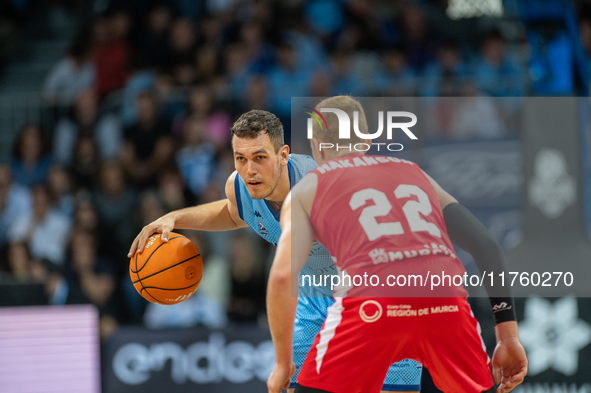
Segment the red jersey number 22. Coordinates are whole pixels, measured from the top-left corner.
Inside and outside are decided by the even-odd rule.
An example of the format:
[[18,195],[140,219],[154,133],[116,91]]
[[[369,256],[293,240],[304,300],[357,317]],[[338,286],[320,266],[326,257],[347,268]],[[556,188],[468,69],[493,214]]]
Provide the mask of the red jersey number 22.
[[[405,232],[400,222],[389,222],[377,223],[376,217],[386,216],[392,210],[392,205],[384,192],[371,188],[367,188],[354,193],[349,203],[353,211],[365,205],[367,200],[373,200],[375,204],[365,207],[362,211],[359,217],[359,221],[370,241],[375,240],[382,236],[389,235],[400,235]],[[416,185],[401,184],[394,190],[394,194],[397,199],[407,198],[413,195],[417,197],[419,201],[411,200],[407,201],[402,208],[411,231],[416,232],[425,231],[436,237],[441,237],[441,231],[435,224],[425,221],[420,214],[427,216],[432,212],[432,207],[427,194]]]

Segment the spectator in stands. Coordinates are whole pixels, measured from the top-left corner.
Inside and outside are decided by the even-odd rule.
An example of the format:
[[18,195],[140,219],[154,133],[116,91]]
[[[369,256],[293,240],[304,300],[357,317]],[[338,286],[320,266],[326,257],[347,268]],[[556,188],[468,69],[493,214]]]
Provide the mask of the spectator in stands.
[[101,100],[105,98],[109,93],[124,86],[128,73],[128,65],[130,50],[127,38],[130,28],[130,17],[123,11],[119,11],[107,18],[100,18],[94,22],[92,34],[93,46],[93,59],[96,71],[96,90],[98,95]]
[[0,75],[2,74],[5,64],[13,54],[18,44],[18,25],[20,17],[18,12],[10,2],[6,1],[0,1]]
[[415,71],[408,65],[406,55],[401,48],[392,48],[385,52],[383,58],[383,68],[378,71],[373,77],[372,87],[375,92],[382,95],[399,96],[411,96],[415,94],[417,80]]
[[25,242],[13,242],[8,244],[7,251],[7,259],[9,271],[18,282],[27,282],[31,280],[32,276],[31,272],[32,260],[29,250]]
[[337,0],[314,0],[307,3],[304,9],[304,14],[307,21],[312,30],[326,41],[331,36],[336,34],[343,29],[346,19],[343,6],[341,2]]
[[196,34],[194,25],[190,20],[181,18],[174,21],[170,28],[170,38],[169,36],[170,53],[168,61],[168,66],[172,67],[187,62],[193,64],[196,48]]
[[197,79],[197,71],[193,61],[188,59],[176,62],[172,69],[172,74],[175,85],[179,87],[184,87],[192,85]]
[[28,217],[20,217],[15,221],[11,225],[8,236],[10,242],[25,242],[28,246],[34,258],[47,260],[58,266],[63,265],[66,247],[71,225],[71,220],[63,214],[57,211],[50,209],[50,202],[47,188],[43,185],[37,185],[32,188],[33,204],[33,214]]
[[[112,237],[111,228],[102,226],[99,217],[97,209],[92,200],[92,194],[85,192],[78,193],[76,200],[76,207],[74,215],[73,226],[76,230],[88,232],[94,234],[100,250],[104,250],[102,253],[113,258],[114,253],[109,251],[112,246]],[[120,273],[125,270],[127,274],[126,266],[118,266],[117,272]]]
[[144,92],[139,94],[136,101],[137,109],[137,123],[125,129],[125,141],[122,151],[122,162],[127,173],[137,186],[143,188],[153,183],[156,172],[172,157],[172,141],[170,137],[169,126],[159,119],[159,109],[155,94],[151,92]]
[[345,51],[335,51],[330,57],[329,69],[332,81],[332,93],[329,95],[350,95],[355,96],[361,94],[363,91],[363,83],[361,79],[350,71],[350,57]]
[[168,35],[172,19],[172,13],[168,5],[164,4],[156,4],[149,12],[147,18],[146,25],[139,33],[136,40],[138,49],[146,59],[149,66],[154,67],[161,67],[166,65],[169,60],[170,51]]
[[92,202],[89,194],[83,193],[85,194],[80,194],[77,202],[74,217],[74,221],[73,225],[76,229],[100,235],[101,231],[97,209]]
[[407,2],[402,11],[402,18],[401,22],[402,32],[402,48],[406,54],[408,63],[410,67],[417,71],[421,71],[424,66],[434,61],[436,57],[441,35],[436,35],[429,27],[427,17],[424,10],[420,5]]
[[192,201],[189,205],[193,205],[194,198],[188,197],[183,180],[176,165],[170,164],[162,169],[158,177],[158,194],[164,206],[166,212],[177,210],[188,206],[187,201]]
[[506,54],[506,42],[503,36],[497,31],[493,31],[488,33],[483,42],[481,48],[481,57],[476,65],[475,74],[478,88],[487,94],[499,97],[513,97],[522,96],[524,92],[523,71],[515,60]]
[[467,66],[463,61],[457,45],[453,43],[447,43],[441,47],[438,51],[437,61],[430,64],[426,67],[423,73],[423,81],[421,85],[421,95],[429,97],[440,96],[444,97],[451,96],[460,96],[469,73]]
[[70,174],[69,174],[64,167],[58,164],[54,164],[50,169],[48,179],[48,188],[51,208],[70,218],[74,216],[75,204],[74,200]]
[[176,161],[180,172],[184,181],[195,197],[199,198],[201,194],[205,189],[215,169],[215,165],[214,160],[216,151],[214,146],[210,143],[204,141],[204,133],[207,121],[194,115],[184,123],[184,137],[183,146],[176,154]]
[[98,307],[100,316],[99,326],[101,337],[106,338],[112,331],[117,313],[113,295],[116,287],[115,273],[112,262],[98,255],[97,238],[90,232],[75,230],[72,235],[70,243],[68,260],[65,266],[63,275],[67,288],[66,304],[82,304],[91,303]]
[[352,0],[345,3],[346,11],[348,15],[348,20],[345,28],[340,37],[351,35],[350,43],[354,43],[354,49],[362,51],[374,51],[384,47],[382,35],[382,13],[365,0]]
[[205,121],[202,138],[207,142],[211,143],[220,148],[227,146],[229,144],[231,136],[230,130],[231,122],[230,116],[224,110],[217,110],[213,101],[211,88],[206,85],[199,85],[192,88],[188,95],[188,103],[186,112],[177,116],[173,125],[173,132],[177,137],[182,137],[185,129],[185,124],[189,118],[194,117]]
[[196,62],[195,66],[197,80],[208,83],[217,77],[221,74],[221,65],[219,59],[218,52],[214,46],[210,44],[208,44],[199,49],[196,54]]
[[243,111],[248,111],[252,109],[258,109],[269,110],[269,92],[267,79],[262,75],[256,75],[251,78],[245,91],[240,95]]
[[490,97],[480,94],[476,87],[468,83],[464,85],[464,93],[465,97],[455,101],[456,107],[452,112],[451,125],[451,129],[453,137],[459,139],[494,139],[503,137],[507,132],[507,127],[504,123],[502,113],[502,109],[498,106],[504,104]]
[[265,268],[261,256],[260,250],[257,250],[258,242],[253,241],[247,234],[242,233],[238,233],[230,240],[230,255],[231,289],[230,298],[228,308],[228,315],[231,321],[236,322],[256,322],[265,315],[265,299],[266,285]]
[[122,123],[126,126],[130,126],[137,121],[136,103],[137,97],[141,92],[154,90],[156,86],[156,73],[148,64],[143,53],[136,51],[131,55],[130,64],[130,76],[127,80],[124,88],[120,114]]
[[240,43],[246,50],[249,71],[255,73],[264,73],[268,71],[275,62],[275,47],[264,41],[262,27],[258,24],[253,22],[243,25],[240,30]]
[[159,218],[165,214],[166,214],[163,203],[158,194],[154,189],[149,189],[142,192],[139,199],[140,228],[151,223]]
[[60,163],[67,166],[72,163],[72,158],[75,145],[78,139],[83,136],[91,136],[96,140],[99,154],[101,159],[106,160],[115,158],[119,153],[122,143],[122,129],[119,117],[114,114],[109,113],[101,115],[100,112],[98,98],[95,92],[90,88],[79,94],[75,101],[74,112],[74,119],[62,118],[57,124],[55,129],[53,142],[55,159]]
[[97,143],[92,136],[82,136],[78,138],[73,150],[73,157],[71,166],[70,166],[74,181],[75,188],[89,191],[93,189],[96,175],[97,175],[100,165],[100,160]]
[[15,142],[13,150],[13,159],[11,165],[12,179],[18,183],[29,187],[46,183],[48,171],[52,161],[48,153],[49,147],[44,138],[41,128],[35,124],[28,124],[22,128]]
[[117,161],[107,161],[101,167],[99,174],[99,184],[93,195],[93,201],[98,213],[101,227],[108,228],[111,239],[111,246],[106,250],[112,258],[125,256],[124,248],[131,243],[135,235],[135,229],[133,223],[133,216],[136,206],[137,200],[136,191],[127,185],[123,168],[121,164]]
[[228,20],[222,16],[218,15],[212,15],[202,19],[199,24],[199,46],[211,46],[218,47],[225,45],[224,38],[224,33],[223,29],[227,26]]
[[294,28],[285,32],[285,38],[293,47],[296,53],[296,57],[300,62],[297,68],[305,69],[310,72],[325,68],[328,58],[324,47],[321,41],[318,37],[311,33],[309,26],[302,17],[296,15],[293,22]]
[[330,77],[326,71],[319,70],[312,73],[311,76],[310,85],[309,89],[311,96],[318,97],[327,97],[332,95],[332,87]]
[[291,97],[304,97],[309,96],[309,88],[310,73],[304,69],[299,69],[297,66],[299,62],[293,47],[289,43],[285,42],[278,47],[278,62],[268,73],[268,83],[270,98],[272,105],[271,110],[282,120],[284,125],[289,123],[289,117],[291,113]]
[[227,81],[230,85],[230,93],[235,96],[241,96],[245,91],[253,75],[249,70],[246,50],[241,44],[236,43],[229,46],[224,53],[224,64],[226,72],[226,77]]
[[588,59],[591,59],[591,18],[588,16],[579,19],[579,32],[581,39],[581,44],[587,55]]
[[19,184],[13,183],[12,180],[9,166],[5,164],[0,164],[0,252],[5,248],[7,241],[8,229],[16,220],[30,217],[32,213],[32,199],[29,189]]
[[65,106],[70,106],[81,92],[94,86],[95,80],[95,70],[91,58],[90,46],[87,40],[83,37],[79,37],[71,47],[65,57],[56,64],[45,79],[42,89],[43,97],[50,102]]

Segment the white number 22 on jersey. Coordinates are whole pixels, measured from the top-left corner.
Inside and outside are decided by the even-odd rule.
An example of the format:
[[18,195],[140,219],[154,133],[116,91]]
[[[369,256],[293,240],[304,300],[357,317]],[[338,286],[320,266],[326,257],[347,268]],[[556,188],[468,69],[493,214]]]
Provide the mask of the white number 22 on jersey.
[[[354,193],[349,204],[353,211],[365,205],[366,201],[373,200],[375,204],[366,207],[362,210],[359,221],[370,241],[372,241],[384,235],[396,235],[403,234],[404,230],[400,222],[391,222],[377,223],[376,217],[386,216],[392,208],[386,194],[376,189],[368,188]],[[441,233],[438,227],[433,223],[428,222],[421,218],[420,213],[426,216],[432,212],[432,207],[427,194],[416,185],[401,184],[395,189],[394,194],[398,199],[407,198],[413,195],[417,197],[419,201],[411,200],[407,201],[402,208],[410,228],[414,232],[425,231],[436,237],[441,237]]]

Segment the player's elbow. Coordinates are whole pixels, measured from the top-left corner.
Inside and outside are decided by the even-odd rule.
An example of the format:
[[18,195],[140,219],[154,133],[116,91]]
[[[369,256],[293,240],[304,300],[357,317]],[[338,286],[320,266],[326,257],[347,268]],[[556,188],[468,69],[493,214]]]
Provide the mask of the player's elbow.
[[291,272],[279,269],[275,269],[275,271],[272,269],[270,273],[268,287],[268,292],[269,296],[273,296],[280,291],[284,290],[284,288],[289,287],[291,280]]
[[280,282],[289,281],[291,277],[291,269],[289,263],[281,263],[275,260],[269,274],[269,280],[274,280]]

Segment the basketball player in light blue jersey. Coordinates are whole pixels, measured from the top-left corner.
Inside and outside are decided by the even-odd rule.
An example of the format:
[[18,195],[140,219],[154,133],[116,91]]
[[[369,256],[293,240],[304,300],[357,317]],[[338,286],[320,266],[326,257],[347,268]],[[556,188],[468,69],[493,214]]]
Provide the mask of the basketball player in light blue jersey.
[[[313,158],[305,155],[289,154],[289,147],[284,144],[283,127],[276,115],[260,110],[253,110],[242,115],[232,127],[232,143],[236,170],[227,180],[225,188],[227,199],[171,212],[143,228],[132,244],[129,253],[130,257],[144,249],[147,240],[153,233],[161,233],[162,239],[168,241],[172,229],[189,229],[205,231],[215,231],[232,230],[249,226],[264,239],[276,246],[281,233],[279,214],[283,203],[292,186],[317,165]],[[293,339],[293,357],[295,364],[294,374],[291,379],[290,388],[295,387],[296,378],[310,348],[326,317],[328,308],[334,301],[329,287],[309,285],[300,287]],[[421,364],[407,359],[391,366],[383,386],[384,391],[415,392],[420,390]],[[321,276],[336,274],[336,269],[326,249],[320,244],[315,244],[301,274]]]

